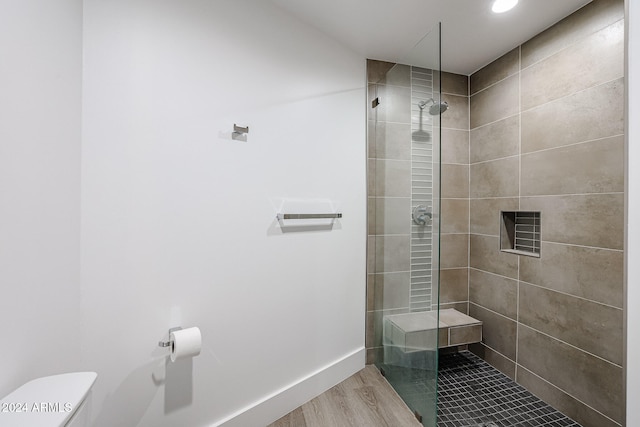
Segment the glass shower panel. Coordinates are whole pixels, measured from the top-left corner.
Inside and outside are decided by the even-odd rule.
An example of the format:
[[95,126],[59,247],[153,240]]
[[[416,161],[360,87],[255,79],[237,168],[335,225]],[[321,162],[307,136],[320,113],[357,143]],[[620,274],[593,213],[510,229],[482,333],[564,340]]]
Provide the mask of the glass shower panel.
[[377,344],[371,352],[379,369],[425,427],[436,427],[437,400],[439,260],[440,115],[445,108],[440,101],[440,25],[427,34],[400,63],[368,61],[370,107],[369,112],[369,232],[374,258],[368,274],[373,326],[373,339]]

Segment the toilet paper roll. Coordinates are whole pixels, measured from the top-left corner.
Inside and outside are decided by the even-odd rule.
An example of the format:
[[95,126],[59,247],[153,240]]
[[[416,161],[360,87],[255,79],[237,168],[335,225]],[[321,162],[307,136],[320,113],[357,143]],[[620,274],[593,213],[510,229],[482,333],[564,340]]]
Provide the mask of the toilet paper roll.
[[170,333],[170,340],[172,343],[172,349],[170,357],[172,362],[189,357],[194,357],[200,354],[202,344],[201,333],[198,327],[192,327],[190,328],[174,331]]

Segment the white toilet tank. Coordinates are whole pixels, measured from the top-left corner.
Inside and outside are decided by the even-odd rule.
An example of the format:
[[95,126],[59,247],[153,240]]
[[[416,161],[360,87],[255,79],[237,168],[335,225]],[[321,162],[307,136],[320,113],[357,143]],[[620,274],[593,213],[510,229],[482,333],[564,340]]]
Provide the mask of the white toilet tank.
[[89,419],[88,415],[90,391],[97,377],[95,372],[79,372],[51,376],[36,379],[29,382],[20,387],[0,401],[0,427],[83,427],[88,425]]

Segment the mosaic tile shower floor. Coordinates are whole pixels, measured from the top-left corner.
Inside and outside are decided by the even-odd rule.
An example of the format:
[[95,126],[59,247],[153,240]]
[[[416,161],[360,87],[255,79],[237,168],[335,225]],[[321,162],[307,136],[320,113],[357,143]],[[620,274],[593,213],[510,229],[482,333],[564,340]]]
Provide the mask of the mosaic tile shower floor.
[[453,354],[441,355],[439,362],[438,393],[438,408],[437,427],[539,427],[581,427],[580,425],[534,396],[525,389],[472,353],[467,351]]

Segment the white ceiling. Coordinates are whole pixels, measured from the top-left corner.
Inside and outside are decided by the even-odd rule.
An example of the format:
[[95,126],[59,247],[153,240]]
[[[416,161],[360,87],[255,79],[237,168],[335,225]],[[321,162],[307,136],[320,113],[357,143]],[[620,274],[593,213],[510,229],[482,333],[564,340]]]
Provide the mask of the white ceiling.
[[510,11],[502,14],[494,14],[491,10],[492,0],[270,0],[285,10],[368,58],[426,66],[432,65],[427,57],[436,55],[434,31],[421,45],[426,46],[425,52],[419,54],[427,63],[417,63],[415,45],[442,21],[442,70],[468,75],[489,63],[591,1],[587,0],[520,0],[518,5]]

